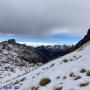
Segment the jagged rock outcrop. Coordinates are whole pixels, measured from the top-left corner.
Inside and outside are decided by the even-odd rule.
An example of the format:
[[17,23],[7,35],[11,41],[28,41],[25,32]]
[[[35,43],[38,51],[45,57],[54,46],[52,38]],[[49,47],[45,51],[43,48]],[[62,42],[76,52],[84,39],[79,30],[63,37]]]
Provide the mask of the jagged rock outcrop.
[[4,56],[4,60],[7,59],[5,60],[10,60],[10,57],[15,64],[16,61],[18,65],[19,64],[23,62],[36,63],[40,63],[41,61],[41,59],[39,55],[35,52],[33,47],[27,46],[23,44],[16,43],[15,39],[11,39],[7,41],[5,41],[0,43],[0,49],[2,56],[0,56],[0,58],[3,58]]
[[21,59],[26,61],[30,63],[40,63],[41,61],[41,64],[43,60],[41,58],[35,51],[33,47],[28,46],[24,45],[21,45],[18,51],[18,55],[20,58]]
[[14,39],[9,39],[7,42],[10,44],[15,44],[16,42],[16,40]]
[[83,45],[89,41],[90,41],[90,30],[89,28],[86,36],[85,34],[85,37],[76,44],[75,49],[76,49]]

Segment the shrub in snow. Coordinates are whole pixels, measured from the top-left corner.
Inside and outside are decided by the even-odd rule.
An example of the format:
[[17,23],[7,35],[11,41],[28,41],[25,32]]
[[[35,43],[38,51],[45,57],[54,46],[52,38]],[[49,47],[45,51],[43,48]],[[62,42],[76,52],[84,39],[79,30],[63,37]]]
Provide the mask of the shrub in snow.
[[22,82],[27,78],[23,78],[19,81]]
[[78,57],[74,56],[72,57],[76,58]]
[[38,90],[39,87],[33,87],[35,86],[31,87],[31,90]]
[[41,86],[45,86],[51,82],[52,81],[48,78],[44,78],[40,81],[39,85]]
[[90,84],[88,83],[90,82],[85,82],[87,83],[82,83],[78,86],[83,87],[84,87]]
[[56,64],[53,63],[53,65],[52,63],[50,67],[52,67]]
[[53,90],[62,90],[63,87],[58,87]]
[[20,81],[16,80],[16,82],[12,85],[19,84]]
[[75,76],[74,75],[73,71],[72,74],[71,72],[69,76],[71,77]]
[[56,79],[60,79],[60,76],[57,76]]
[[19,80],[15,80],[17,81],[13,84],[16,85],[14,84],[19,84],[19,83],[24,81],[26,79],[24,78],[23,78]]
[[67,59],[63,59],[63,62],[66,63],[69,61]]
[[90,76],[90,71],[87,71],[86,75],[89,76]]
[[64,80],[68,77],[66,76],[64,76],[63,79]]
[[86,70],[82,68],[80,71],[80,73],[85,73],[86,71]]
[[73,79],[76,80],[77,80],[81,78],[81,76],[77,76]]

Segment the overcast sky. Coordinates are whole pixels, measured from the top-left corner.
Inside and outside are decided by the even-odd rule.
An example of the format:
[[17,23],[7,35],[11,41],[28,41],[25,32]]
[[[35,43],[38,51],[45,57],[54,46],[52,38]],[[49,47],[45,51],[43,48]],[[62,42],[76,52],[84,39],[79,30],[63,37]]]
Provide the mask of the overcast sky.
[[85,32],[90,26],[90,0],[0,0],[0,32],[3,33],[8,33],[25,34],[29,34],[35,36],[39,36],[52,34],[57,33],[85,33]]
[[87,30],[90,26],[90,0],[0,0],[0,33],[9,34],[18,34],[27,35],[27,34],[33,37],[48,37],[55,34],[69,34],[77,36],[81,36],[81,37],[85,34]]

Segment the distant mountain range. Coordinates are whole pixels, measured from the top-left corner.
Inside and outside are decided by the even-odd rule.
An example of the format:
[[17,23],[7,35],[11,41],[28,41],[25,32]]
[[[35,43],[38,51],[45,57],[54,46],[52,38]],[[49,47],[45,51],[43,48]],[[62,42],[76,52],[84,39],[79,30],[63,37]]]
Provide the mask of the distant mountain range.
[[[11,58],[13,61],[13,58],[15,62],[18,62],[18,59],[24,62],[35,63],[45,63],[51,60],[64,55],[68,53],[66,50],[70,48],[72,46],[66,45],[60,45],[48,46],[50,45],[46,46],[40,46],[36,47],[28,46],[24,44],[20,44],[15,41],[15,39],[9,39],[11,40],[1,42],[0,45],[0,52],[2,55],[1,57],[0,55],[0,59],[4,54],[5,59],[6,57],[6,56],[10,55],[12,57],[9,57],[6,59]],[[2,52],[4,51],[5,53]],[[23,63],[22,64],[23,66]]]

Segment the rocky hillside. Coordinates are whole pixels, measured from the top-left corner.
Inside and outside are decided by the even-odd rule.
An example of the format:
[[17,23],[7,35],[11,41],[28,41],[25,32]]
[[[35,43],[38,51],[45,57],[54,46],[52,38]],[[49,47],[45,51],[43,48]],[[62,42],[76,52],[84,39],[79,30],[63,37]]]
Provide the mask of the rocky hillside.
[[[62,52],[60,51],[64,49],[58,49],[61,47],[57,46],[46,46],[48,47],[43,46],[45,48],[42,48],[42,46],[36,48],[32,47],[33,46],[28,46],[24,44],[20,44],[15,41],[15,39],[9,39],[11,40],[1,42],[0,45],[0,82],[3,82],[4,80],[7,81],[15,77],[17,77],[23,74],[33,70],[47,62],[53,59],[54,58],[58,58],[56,57],[64,55],[61,53],[58,52]],[[66,51],[62,51],[64,52]],[[65,54],[67,53],[63,53]]]
[[[3,79],[7,80],[8,77],[10,79],[22,74],[32,70],[42,65],[39,61],[40,59],[41,61],[41,59],[38,54],[33,51],[32,47],[28,47],[28,46],[16,43],[17,42],[13,39],[6,41],[0,43],[0,82],[2,82],[2,78]],[[37,62],[39,63],[34,63],[34,64],[31,62]]]
[[21,61],[23,66],[23,61],[25,65],[26,60],[28,62],[34,63],[32,62],[40,62],[41,59],[39,55],[36,53],[35,52],[33,48],[29,46],[27,46],[23,44],[15,43],[17,42],[13,39],[9,39],[11,40],[5,41],[0,43],[0,52],[2,55],[0,57],[1,58],[5,60],[8,59],[9,61],[12,60],[16,63],[20,63],[18,62]]
[[[25,65],[25,62],[33,63],[37,64],[35,63],[45,63],[60,56],[62,56],[68,53],[69,52],[64,51],[69,48],[71,47],[69,46],[64,45],[62,49],[60,45],[50,46],[40,46],[35,48],[31,46],[28,46],[24,44],[20,44],[15,41],[15,39],[11,39],[7,41],[5,41],[0,43],[0,52],[2,55],[1,54],[0,58],[4,58],[2,57],[7,58],[3,60],[10,59],[8,60],[12,59],[16,64],[16,62],[21,64],[24,65]],[[20,63],[20,59],[21,61],[23,63]]]
[[55,45],[53,46],[41,46],[34,48],[36,52],[40,57],[41,55],[42,60],[43,58],[43,63],[45,63],[52,60],[57,58],[61,56],[63,56],[68,53],[70,52],[66,50],[70,48],[73,46],[67,45]]

